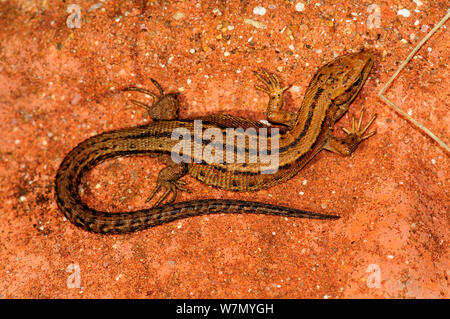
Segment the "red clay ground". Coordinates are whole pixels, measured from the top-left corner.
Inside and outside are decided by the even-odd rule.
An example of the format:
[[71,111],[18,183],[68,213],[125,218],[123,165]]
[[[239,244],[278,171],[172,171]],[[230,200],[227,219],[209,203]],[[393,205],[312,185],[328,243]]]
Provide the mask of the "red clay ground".
[[[303,12],[297,1],[229,1],[224,5],[211,1],[99,1],[101,8],[91,1],[71,1],[81,8],[81,28],[71,29],[66,26],[68,1],[14,1],[0,2],[0,95],[2,142],[0,146],[0,214],[0,296],[4,298],[131,298],[248,298],[449,298],[449,157],[441,147],[405,121],[376,96],[406,55],[446,13],[448,1],[404,0],[373,1],[380,10],[380,23],[367,11],[372,2],[344,0],[333,6],[329,1],[303,1]],[[150,77],[157,79],[167,91],[182,91],[182,117],[224,112],[263,120],[267,97],[253,88],[256,79],[252,72],[262,66],[279,74],[284,84],[293,84],[287,95],[288,108],[293,111],[301,102],[306,86],[318,67],[338,55],[366,48],[377,55],[374,70],[360,94],[338,126],[349,126],[352,113],[358,115],[363,106],[367,109],[365,120],[377,112],[379,117],[372,127],[378,134],[363,143],[349,159],[323,152],[290,182],[256,193],[231,193],[208,187],[189,177],[185,178],[194,194],[180,194],[178,200],[202,198],[248,199],[342,215],[339,221],[297,220],[277,217],[221,214],[187,219],[129,235],[103,236],[82,231],[64,219],[57,207],[53,190],[55,173],[64,156],[80,141],[107,130],[149,122],[146,112],[129,104],[128,99],[142,96],[120,92],[121,88],[135,84],[152,89]],[[419,52],[388,91],[387,96],[449,143],[449,35],[447,23]],[[143,208],[161,165],[148,158],[125,158],[104,163],[88,174],[82,186],[83,198],[93,207],[113,211]],[[74,271],[79,273],[81,281],[78,289]]]

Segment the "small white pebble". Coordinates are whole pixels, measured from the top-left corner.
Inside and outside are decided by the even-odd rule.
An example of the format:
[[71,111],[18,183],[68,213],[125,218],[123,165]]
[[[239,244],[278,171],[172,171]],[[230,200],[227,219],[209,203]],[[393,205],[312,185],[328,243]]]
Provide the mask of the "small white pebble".
[[91,5],[89,9],[88,8],[88,12],[90,12],[98,9],[102,7],[102,3],[97,3],[92,5]]
[[277,232],[272,232],[272,236],[273,234],[275,237],[276,233]]
[[14,142],[16,145],[20,144],[20,140],[18,139],[17,138]]
[[431,158],[431,162],[434,166],[436,164],[436,160],[433,158],[432,160]]
[[213,13],[218,15],[222,15],[222,12],[217,8],[216,8],[212,10]]
[[230,56],[230,52],[226,51],[224,52],[224,56]]
[[81,95],[77,93],[76,93],[73,98],[71,102],[71,104],[75,105],[80,101],[81,97]]
[[195,49],[192,48],[192,50],[191,48],[189,52],[192,54],[194,54],[196,52]]
[[299,12],[304,11],[305,7],[305,6],[302,2],[298,2],[295,7],[295,10]]
[[402,9],[398,11],[397,14],[405,17],[409,17],[410,15],[410,11],[407,9]]
[[22,202],[26,201],[26,197],[24,196],[20,196],[19,201]]
[[426,32],[429,30],[429,26],[427,25],[422,25],[421,30],[421,31],[425,33]]
[[421,6],[424,4],[419,0],[413,0],[413,1],[417,6]]
[[252,19],[244,19],[244,23],[248,24],[258,29],[266,29],[267,27],[268,26],[256,20]]
[[307,180],[303,180],[302,184],[305,185],[307,184]]
[[192,80],[188,78],[187,81],[188,86],[192,81]]
[[260,6],[256,6],[253,10],[253,12],[254,14],[262,16],[265,15],[266,11],[266,9],[265,8]]
[[305,194],[303,193],[305,192],[301,191],[300,190],[299,195],[303,196]]
[[292,86],[291,89],[293,92],[299,93],[300,91],[300,87],[298,86]]
[[228,27],[228,31],[229,29],[230,31],[234,29],[234,26],[232,25],[228,25],[227,29]]
[[182,12],[178,12],[174,14],[173,17],[174,20],[179,20],[185,17],[185,14]]
[[408,115],[412,116],[413,113],[411,109],[408,109],[407,114],[408,112]]
[[414,23],[415,27],[416,26],[421,22],[418,20],[416,20]]
[[387,255],[387,258],[392,259],[394,259],[394,256],[392,255]]

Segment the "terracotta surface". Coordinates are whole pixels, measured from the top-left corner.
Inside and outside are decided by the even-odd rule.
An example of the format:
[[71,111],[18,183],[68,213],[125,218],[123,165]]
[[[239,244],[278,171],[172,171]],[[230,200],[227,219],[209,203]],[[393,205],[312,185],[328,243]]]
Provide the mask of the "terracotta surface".
[[[377,24],[368,11],[371,1],[313,1],[303,0],[304,9],[294,1],[103,1],[74,1],[0,1],[0,117],[2,137],[0,148],[0,298],[110,298],[241,298],[449,298],[449,157],[441,147],[405,121],[376,96],[407,54],[446,13],[448,1],[413,0],[372,1],[380,8],[379,27],[368,28],[368,21]],[[295,111],[316,68],[335,56],[365,48],[376,52],[376,65],[361,93],[338,126],[348,126],[352,115],[366,107],[365,121],[375,112],[379,116],[372,128],[378,133],[362,144],[350,159],[323,152],[288,183],[255,193],[233,193],[210,188],[189,177],[185,178],[194,194],[180,194],[177,199],[214,198],[249,199],[342,215],[339,221],[297,220],[277,217],[221,214],[187,219],[130,235],[102,236],[82,231],[64,219],[54,200],[54,175],[64,156],[80,141],[106,130],[149,122],[145,111],[128,103],[129,98],[147,99],[143,96],[119,92],[122,87],[137,85],[153,89],[150,78],[156,78],[167,91],[181,91],[182,117],[224,112],[263,120],[267,97],[253,88],[256,79],[252,72],[262,66],[280,75],[283,83],[295,85],[287,93],[287,108]],[[419,52],[387,92],[387,96],[449,144],[449,32],[447,23]],[[107,161],[88,174],[82,185],[83,198],[95,208],[116,211],[146,207],[145,198],[150,193],[161,165],[147,157]],[[81,8],[81,28],[67,28],[67,6],[72,2]],[[81,280],[79,289],[74,278],[78,270]]]

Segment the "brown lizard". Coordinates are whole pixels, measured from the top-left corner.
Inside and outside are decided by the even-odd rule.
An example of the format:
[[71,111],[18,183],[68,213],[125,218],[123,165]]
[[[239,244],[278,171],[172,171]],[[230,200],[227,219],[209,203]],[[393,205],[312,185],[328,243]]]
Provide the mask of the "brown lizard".
[[[151,106],[132,100],[134,104],[145,107],[153,121],[149,124],[115,130],[99,134],[84,141],[70,151],[61,164],[56,175],[55,186],[56,199],[60,209],[71,222],[85,230],[101,233],[126,233],[144,229],[182,218],[215,213],[254,213],[318,219],[334,219],[340,216],[321,214],[257,202],[221,199],[198,200],[174,203],[178,190],[188,191],[179,179],[188,173],[193,177],[209,185],[232,191],[254,191],[273,186],[292,178],[316,155],[323,149],[347,156],[355,150],[360,142],[376,133],[364,134],[377,115],[372,117],[366,126],[362,127],[363,110],[357,123],[353,117],[351,130],[344,129],[347,135],[344,139],[333,137],[333,126],[345,113],[365,82],[373,65],[373,55],[367,51],[338,57],[320,68],[314,76],[307,89],[303,101],[297,114],[282,110],[283,94],[289,87],[281,87],[278,77],[263,70],[255,75],[265,85],[255,87],[269,95],[267,118],[269,122],[284,125],[277,136],[278,142],[278,170],[263,174],[261,160],[249,162],[250,142],[246,140],[244,161],[210,163],[196,157],[195,152],[185,152],[190,162],[174,163],[171,153],[179,141],[171,137],[174,130],[182,128],[195,135],[194,120],[178,120],[178,93],[165,94],[157,81],[151,79],[159,91],[160,96],[144,89],[132,87],[124,90],[141,92],[153,96],[154,102]],[[80,198],[79,185],[84,174],[94,166],[109,158],[143,155],[155,157],[167,165],[160,172],[150,201],[161,188],[166,190],[153,207],[130,212],[109,213],[88,207]],[[226,128],[267,128],[268,126],[256,121],[229,115],[216,114],[203,117],[202,130],[213,128],[225,134]],[[193,143],[205,151],[208,143],[201,140]],[[270,136],[267,145],[271,144],[274,137]],[[271,146],[267,146],[267,151],[272,150]],[[171,198],[163,204],[171,193]],[[233,147],[235,154],[238,149]]]

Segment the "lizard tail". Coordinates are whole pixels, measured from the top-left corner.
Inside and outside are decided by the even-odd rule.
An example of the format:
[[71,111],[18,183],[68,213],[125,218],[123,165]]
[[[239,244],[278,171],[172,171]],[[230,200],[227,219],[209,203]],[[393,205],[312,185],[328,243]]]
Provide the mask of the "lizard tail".
[[128,129],[114,132],[125,136],[121,139],[109,132],[97,135],[81,143],[70,152],[62,162],[57,172],[55,182],[55,191],[57,204],[67,219],[76,225],[88,231],[106,234],[128,233],[167,223],[179,219],[208,214],[223,213],[239,213],[275,215],[289,217],[320,219],[337,219],[339,216],[321,214],[285,207],[256,202],[221,199],[209,199],[180,202],[137,211],[113,213],[95,210],[82,201],[78,189],[83,175],[94,166],[107,159],[119,156],[138,155],[144,155],[152,152],[152,149],[126,151],[120,149],[122,140],[131,139],[138,145],[139,139],[145,137],[145,131],[139,135],[131,137]]

